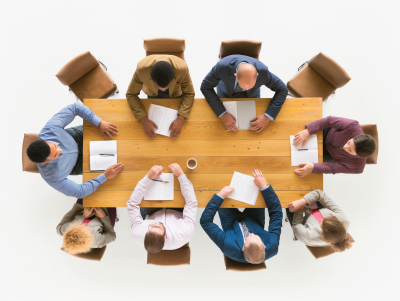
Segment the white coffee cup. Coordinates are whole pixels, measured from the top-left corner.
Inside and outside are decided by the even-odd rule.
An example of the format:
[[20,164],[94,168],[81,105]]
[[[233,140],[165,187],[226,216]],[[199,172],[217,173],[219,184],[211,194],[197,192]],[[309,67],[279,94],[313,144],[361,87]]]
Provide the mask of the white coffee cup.
[[192,158],[188,160],[187,163],[187,167],[190,169],[195,169],[197,166],[197,161],[193,158]]

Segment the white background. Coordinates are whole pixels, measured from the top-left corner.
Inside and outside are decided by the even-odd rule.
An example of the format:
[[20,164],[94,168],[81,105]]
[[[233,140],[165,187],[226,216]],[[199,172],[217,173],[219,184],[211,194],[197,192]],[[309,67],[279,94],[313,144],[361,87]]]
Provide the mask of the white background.
[[[263,300],[349,300],[362,299],[398,300],[399,268],[398,208],[399,166],[398,120],[399,104],[399,1],[295,1],[116,1],[57,1],[1,0],[0,15],[1,33],[0,37],[1,161],[1,196],[0,299],[5,300],[196,300],[241,300],[249,298]],[[146,265],[146,251],[133,243],[127,213],[124,208],[117,209],[120,220],[116,225],[117,240],[108,247],[101,263],[81,260],[60,252],[61,240],[54,228],[76,200],[56,192],[36,174],[21,172],[21,149],[23,133],[38,133],[50,117],[67,105],[76,101],[74,95],[54,77],[62,66],[75,56],[89,50],[106,65],[121,92],[119,97],[123,98],[138,61],[144,57],[143,38],[177,37],[186,39],[186,56],[197,97],[203,97],[199,88],[202,80],[217,61],[221,40],[242,39],[263,41],[260,60],[286,83],[302,63],[321,51],[335,59],[351,76],[352,80],[324,103],[323,114],[353,118],[362,123],[377,123],[379,131],[379,164],[367,166],[362,175],[324,175],[324,189],[345,211],[351,222],[350,231],[356,242],[351,250],[316,261],[301,242],[294,242],[289,224],[283,222],[279,254],[266,262],[268,269],[261,272],[239,273],[225,271],[222,253],[207,236],[198,223],[191,245],[192,255],[190,266],[164,268]],[[260,97],[272,97],[273,93],[263,86]],[[72,125],[82,124],[78,117]],[[199,209],[197,223],[204,209]]]

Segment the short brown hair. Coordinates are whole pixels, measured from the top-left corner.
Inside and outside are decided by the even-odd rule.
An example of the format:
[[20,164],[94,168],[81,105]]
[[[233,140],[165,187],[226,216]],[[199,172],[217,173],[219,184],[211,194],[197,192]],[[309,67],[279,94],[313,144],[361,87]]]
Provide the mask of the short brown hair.
[[157,253],[159,252],[163,249],[165,241],[164,235],[154,231],[149,231],[152,229],[149,229],[146,234],[144,240],[144,246],[146,250],[150,253]]
[[352,247],[352,242],[351,242],[343,223],[335,216],[330,216],[325,218],[324,218],[321,224],[322,234],[322,238],[325,242],[330,243],[333,249],[337,252],[342,252]]
[[93,241],[93,236],[85,224],[79,224],[77,225],[73,225],[69,227],[63,236],[63,248],[68,254],[74,255],[83,253],[87,253],[91,250],[91,246]]
[[252,243],[245,244],[243,249],[244,255],[246,261],[252,264],[259,264],[265,261],[265,248],[263,244],[258,244],[254,242],[250,242]]
[[371,156],[375,151],[376,149],[376,142],[374,138],[370,135],[366,134],[362,134],[355,137],[353,139],[355,146],[355,150],[357,155],[364,158]]

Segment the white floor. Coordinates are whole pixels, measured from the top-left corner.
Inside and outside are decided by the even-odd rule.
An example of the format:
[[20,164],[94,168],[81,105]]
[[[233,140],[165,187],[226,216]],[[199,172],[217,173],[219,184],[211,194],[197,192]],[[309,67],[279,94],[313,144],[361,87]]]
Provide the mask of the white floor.
[[[238,300],[258,297],[262,300],[301,300],[321,298],[325,300],[353,300],[357,298],[395,300],[397,293],[399,262],[398,214],[399,200],[397,190],[399,183],[398,143],[399,81],[399,1],[265,1],[81,1],[0,0],[0,86],[2,139],[1,144],[1,195],[0,300],[72,300],[76,299],[117,300]],[[324,175],[324,190],[344,209],[351,221],[350,231],[356,242],[351,250],[316,261],[301,242],[293,242],[290,227],[284,222],[278,255],[267,261],[267,271],[240,274],[226,271],[221,252],[206,235],[199,225],[191,242],[192,257],[190,266],[163,268],[146,265],[146,252],[132,242],[127,214],[124,208],[117,209],[121,220],[116,224],[117,240],[109,246],[101,263],[79,260],[60,252],[61,240],[54,228],[75,200],[56,192],[37,175],[21,172],[21,148],[23,133],[39,131],[50,117],[63,107],[77,100],[54,76],[62,66],[76,55],[89,50],[108,67],[121,92],[119,97],[123,98],[138,61],[145,56],[142,39],[162,36],[186,38],[186,60],[189,66],[197,97],[203,97],[199,88],[203,78],[217,61],[220,41],[234,39],[250,39],[263,41],[260,59],[286,83],[302,63],[321,51],[332,57],[348,71],[353,79],[324,103],[324,116],[335,115],[356,119],[361,123],[377,123],[379,131],[379,165],[367,166],[362,175]],[[264,87],[261,97],[271,97],[273,93]],[[73,125],[81,124],[77,117]],[[199,209],[198,221],[203,211]]]

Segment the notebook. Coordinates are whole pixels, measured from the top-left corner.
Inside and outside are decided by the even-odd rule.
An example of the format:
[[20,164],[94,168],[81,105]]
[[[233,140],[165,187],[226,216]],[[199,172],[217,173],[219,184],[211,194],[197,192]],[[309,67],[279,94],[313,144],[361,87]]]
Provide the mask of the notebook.
[[251,127],[252,126],[250,122],[250,120],[256,117],[256,109],[255,100],[248,100],[244,101],[227,101],[223,102],[224,106],[228,113],[232,114],[236,119],[237,120],[236,125],[240,130],[245,130]]
[[295,136],[290,136],[291,156],[291,166],[299,166],[300,163],[318,163],[318,144],[317,135],[315,134],[310,136],[309,140],[307,142],[303,147],[302,143],[296,147],[293,145],[293,141]]
[[144,196],[144,200],[174,200],[174,177],[173,173],[162,173],[161,178],[165,181],[170,183],[165,184],[161,182],[156,181],[152,181],[145,192]]
[[89,145],[90,155],[90,171],[101,171],[105,170],[109,167],[117,163],[117,141],[90,141]]
[[158,134],[170,137],[170,133],[169,128],[172,122],[176,119],[178,115],[178,111],[165,107],[153,104],[151,104],[148,113],[148,119],[154,122],[158,127],[158,129],[155,129],[155,133]]
[[243,174],[235,171],[232,179],[230,185],[235,189],[228,197],[247,204],[253,205],[254,206],[256,202],[258,195],[259,191],[258,187],[254,183],[254,177]]

